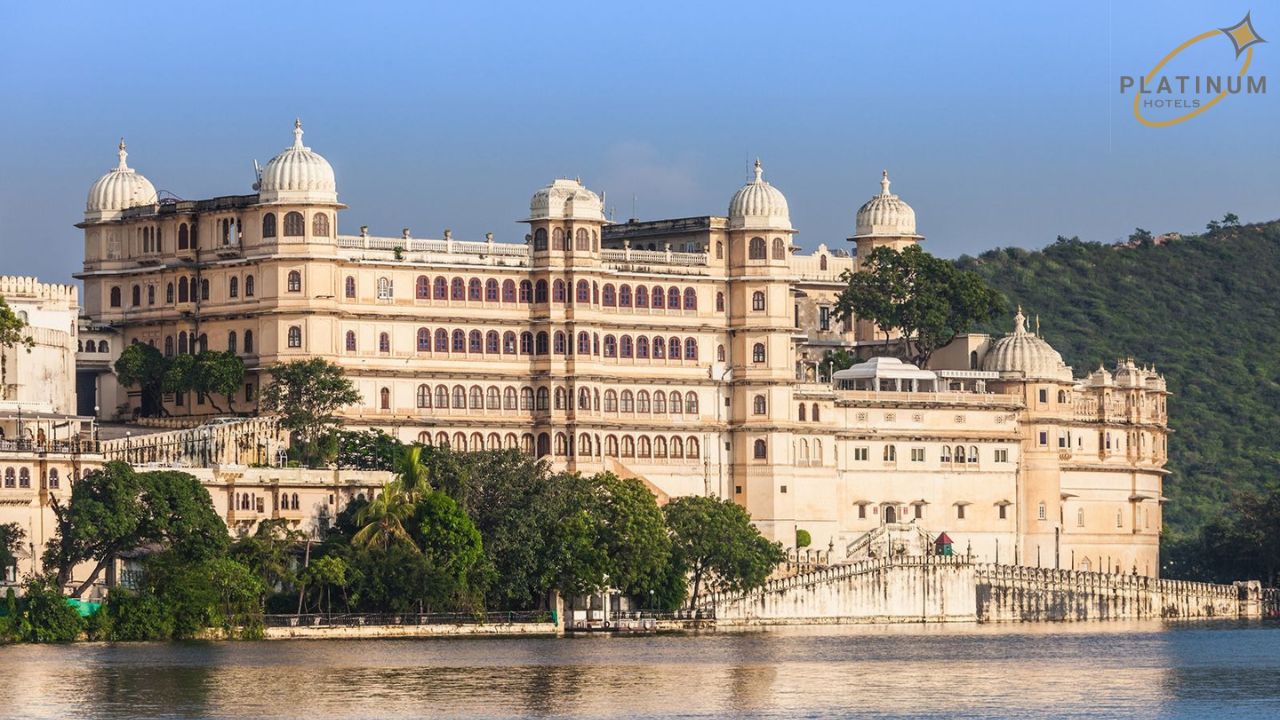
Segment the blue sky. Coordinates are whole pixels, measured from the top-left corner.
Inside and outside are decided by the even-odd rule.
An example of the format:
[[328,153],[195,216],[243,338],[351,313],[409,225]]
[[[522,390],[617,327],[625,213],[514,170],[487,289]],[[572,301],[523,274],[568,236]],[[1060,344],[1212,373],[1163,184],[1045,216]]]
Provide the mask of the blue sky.
[[[530,193],[556,176],[576,176],[607,197],[618,218],[653,218],[722,213],[755,156],[762,157],[767,178],[786,193],[802,247],[840,246],[852,231],[856,208],[878,190],[879,170],[889,168],[897,192],[914,207],[929,250],[950,257],[1004,245],[1038,247],[1063,234],[1110,242],[1141,226],[1154,231],[1193,230],[1231,210],[1247,222],[1280,217],[1280,3],[936,2],[853,3],[492,3],[308,3],[258,2],[6,4],[0,11],[0,240],[0,271],[66,281],[81,265],[83,236],[76,230],[89,184],[115,163],[115,143],[126,136],[131,162],[159,188],[188,199],[250,192],[253,159],[264,162],[290,143],[293,117],[303,118],[307,143],[333,163],[344,211],[340,229],[438,237],[447,226],[461,239],[519,240]],[[1233,24],[1250,9],[1259,34],[1274,41],[1257,47],[1252,72],[1269,75],[1269,95],[1231,97],[1192,121],[1160,130],[1139,126],[1118,90],[1120,74],[1142,75],[1178,43],[1204,31]],[[1195,51],[1231,63],[1230,49],[1205,43]]]

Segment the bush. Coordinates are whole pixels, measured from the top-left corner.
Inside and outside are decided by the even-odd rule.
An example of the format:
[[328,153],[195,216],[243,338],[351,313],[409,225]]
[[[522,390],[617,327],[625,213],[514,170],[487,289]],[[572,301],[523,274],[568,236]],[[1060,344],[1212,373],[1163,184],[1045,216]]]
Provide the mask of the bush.
[[138,593],[118,587],[111,593],[107,608],[97,614],[106,615],[110,618],[111,638],[115,640],[132,641],[165,640],[173,637],[175,624],[173,615],[162,600],[149,592]]
[[811,535],[807,530],[801,529],[796,529],[796,541],[795,545],[797,549],[802,549],[810,546],[812,542]]
[[26,622],[25,641],[42,643],[68,642],[78,639],[86,625],[77,610],[68,604],[59,587],[43,578],[29,580],[26,586],[26,594],[24,598]]

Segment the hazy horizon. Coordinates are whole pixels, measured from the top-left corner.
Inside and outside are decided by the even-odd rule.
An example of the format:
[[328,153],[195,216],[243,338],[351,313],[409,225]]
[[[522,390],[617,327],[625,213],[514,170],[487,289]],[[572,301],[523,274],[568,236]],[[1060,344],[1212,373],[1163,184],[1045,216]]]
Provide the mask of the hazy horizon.
[[1236,23],[1248,10],[1265,43],[1256,48],[1251,73],[1269,74],[1280,59],[1280,4],[1080,3],[1067,6],[920,3],[848,7],[764,4],[646,4],[641,12],[573,3],[485,8],[379,3],[360,8],[227,2],[208,8],[74,4],[55,13],[35,6],[8,7],[0,41],[0,88],[9,111],[0,116],[0,133],[9,144],[0,161],[0,272],[65,282],[81,267],[83,203],[90,184],[115,164],[119,136],[128,140],[130,163],[162,190],[187,199],[251,193],[253,159],[263,164],[290,143],[293,118],[302,117],[307,144],[333,163],[342,203],[339,232],[395,235],[408,226],[416,237],[439,237],[447,227],[459,238],[520,242],[529,195],[556,176],[578,177],[607,198],[618,222],[639,219],[721,214],[758,155],[768,180],[786,193],[801,247],[844,247],[858,207],[879,190],[880,171],[888,168],[896,192],[913,207],[928,250],[949,258],[1001,246],[1043,247],[1059,234],[1106,242],[1124,238],[1138,225],[1156,233],[1197,231],[1229,211],[1249,223],[1279,217],[1279,93],[1232,97],[1191,121],[1167,128],[1142,127],[1119,91],[1119,76],[1144,74],[1170,49],[1195,34]]

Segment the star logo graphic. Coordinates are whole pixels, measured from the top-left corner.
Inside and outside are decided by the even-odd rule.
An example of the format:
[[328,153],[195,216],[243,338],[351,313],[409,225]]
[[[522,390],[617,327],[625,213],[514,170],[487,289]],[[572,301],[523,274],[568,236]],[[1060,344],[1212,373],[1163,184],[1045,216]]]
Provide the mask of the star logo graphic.
[[1251,22],[1250,12],[1236,25],[1218,29],[1228,36],[1235,46],[1237,59],[1247,49],[1254,45],[1266,42],[1256,32]]

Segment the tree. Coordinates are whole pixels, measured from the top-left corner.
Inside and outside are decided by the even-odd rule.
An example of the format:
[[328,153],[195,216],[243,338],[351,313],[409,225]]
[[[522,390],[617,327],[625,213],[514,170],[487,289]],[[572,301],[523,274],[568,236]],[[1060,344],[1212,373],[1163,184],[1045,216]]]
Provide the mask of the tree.
[[1144,228],[1137,227],[1134,232],[1130,234],[1128,240],[1131,245],[1136,246],[1149,246],[1153,243],[1154,237],[1152,233]]
[[119,382],[126,387],[138,387],[141,392],[141,414],[149,417],[163,414],[162,393],[169,380],[170,362],[166,360],[159,350],[145,343],[133,343],[124,349],[114,366]]
[[847,285],[836,303],[836,316],[840,319],[855,317],[875,322],[888,340],[893,330],[901,333],[904,356],[914,364],[924,368],[934,352],[977,325],[997,317],[1006,307],[1003,296],[987,286],[976,273],[958,269],[955,264],[928,254],[917,245],[910,245],[900,252],[888,246],[876,247],[864,262],[864,270],[844,275]]
[[653,494],[641,481],[635,478],[621,479],[611,473],[603,473],[590,478],[596,494],[596,513],[600,518],[599,541],[606,555],[606,567],[610,585],[633,597],[646,598],[662,584],[670,561],[671,541],[666,529],[665,520]]
[[422,461],[422,449],[419,445],[402,449],[394,465],[396,490],[404,495],[406,501],[410,503],[416,503],[431,492],[430,473],[429,469]]
[[261,402],[264,409],[281,414],[282,426],[298,434],[304,442],[313,443],[340,422],[333,414],[340,408],[361,402],[361,396],[341,367],[319,357],[274,364],[267,369],[272,379],[261,394]]
[[360,510],[355,519],[360,528],[351,538],[352,545],[366,548],[377,547],[384,550],[393,545],[400,545],[417,550],[414,540],[405,527],[407,521],[414,514],[414,506],[406,497],[403,491],[394,483],[387,483],[379,494]]
[[6,568],[16,566],[18,561],[17,554],[22,546],[22,542],[26,535],[25,530],[17,522],[0,524],[0,573]]
[[337,436],[338,445],[337,462],[338,467],[346,469],[375,470],[383,470],[392,471],[405,446],[398,439],[379,429],[375,429],[360,432],[348,431],[338,431]]
[[811,534],[806,530],[797,528],[796,532],[795,547],[798,549],[808,548],[812,543]]
[[318,597],[324,600],[324,611],[332,613],[332,587],[338,587],[344,592],[349,583],[349,566],[341,557],[330,555],[318,558],[307,567],[304,573],[304,578],[307,585],[316,589]]
[[76,609],[70,606],[61,592],[60,587],[48,578],[36,577],[27,582],[23,599],[25,621],[23,627],[27,642],[44,643],[69,642],[76,640],[84,629],[84,622]]
[[235,395],[243,385],[245,373],[245,363],[235,352],[203,351],[196,356],[191,376],[191,388],[209,398],[210,403],[217,412],[223,412],[212,398],[219,395],[226,397],[229,410],[233,408]]
[[832,350],[828,350],[824,356],[822,364],[827,367],[829,375],[830,374],[849,368],[858,363],[858,358],[848,350],[844,348],[839,348]]
[[24,331],[27,327],[27,322],[10,308],[4,298],[0,296],[0,399],[4,399],[7,385],[6,372],[6,354],[4,350],[18,346],[23,346],[30,350],[34,345],[34,340]]
[[288,519],[279,518],[259,521],[253,534],[239,539],[231,546],[230,556],[253,571],[268,590],[288,591],[297,583],[298,577],[293,568],[294,551],[306,538],[305,533],[290,527]]
[[113,461],[88,474],[73,486],[69,503],[64,506],[55,499],[50,502],[56,518],[56,531],[45,552],[44,565],[57,569],[57,584],[63,586],[70,581],[73,568],[81,562],[97,561],[90,575],[72,594],[77,598],[95,582],[103,569],[123,551],[154,542],[173,549],[178,556],[190,560],[198,560],[218,555],[225,551],[228,541],[225,526],[213,507],[208,491],[193,477],[185,473],[169,471],[136,474],[130,466],[120,461]]
[[753,525],[746,510],[731,501],[699,496],[685,496],[673,500],[663,509],[672,538],[673,548],[692,573],[693,583],[690,606],[695,608],[704,582],[716,592],[746,592],[762,585],[773,571],[786,558],[781,544],[766,540]]
[[429,490],[416,501],[411,527],[413,536],[424,560],[425,584],[421,592],[426,608],[439,608],[451,603],[475,607],[481,605],[488,578],[488,568],[480,534],[475,525],[452,498],[441,492]]

